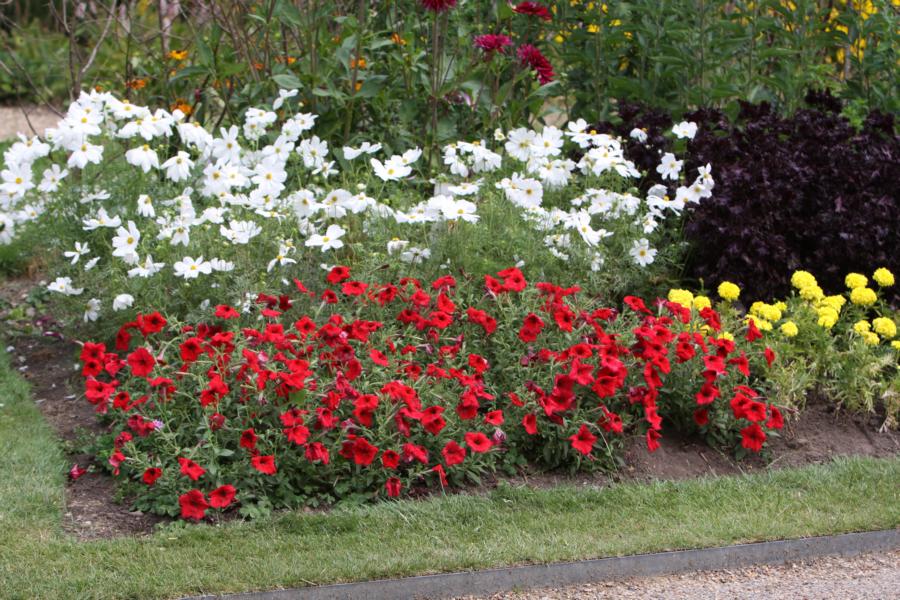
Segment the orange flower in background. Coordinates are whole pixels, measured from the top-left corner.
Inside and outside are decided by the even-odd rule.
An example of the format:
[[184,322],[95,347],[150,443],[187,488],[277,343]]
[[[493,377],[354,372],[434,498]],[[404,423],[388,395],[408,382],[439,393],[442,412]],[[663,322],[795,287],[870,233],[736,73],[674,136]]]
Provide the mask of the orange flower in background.
[[131,89],[135,90],[139,90],[144,88],[147,83],[146,79],[139,78],[135,78],[126,82],[126,86]]
[[186,116],[191,115],[193,110],[190,104],[187,103],[187,101],[179,97],[170,107],[171,111],[179,110]]
[[395,32],[391,34],[391,41],[395,44],[403,46],[407,44],[406,40],[405,40],[397,33]]
[[355,91],[357,92],[361,90],[363,83],[362,81],[357,81],[355,85]]
[[262,63],[258,62],[254,62],[253,65],[254,68],[259,71],[259,70],[263,70],[264,66]]
[[178,61],[182,61],[186,59],[188,55],[188,50],[172,50],[167,54],[167,58]]
[[291,65],[295,63],[297,59],[296,57],[285,55],[281,56],[276,56],[275,61],[279,63],[284,63],[288,65]]
[[363,57],[358,58],[350,59],[350,69],[365,69],[367,65],[366,59]]

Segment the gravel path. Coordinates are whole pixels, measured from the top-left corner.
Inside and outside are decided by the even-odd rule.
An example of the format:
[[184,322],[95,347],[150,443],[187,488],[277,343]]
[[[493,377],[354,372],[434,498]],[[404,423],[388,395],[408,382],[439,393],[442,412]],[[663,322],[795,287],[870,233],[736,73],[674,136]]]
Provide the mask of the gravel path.
[[[490,600],[636,599],[647,600],[670,599],[715,599],[768,600],[778,598],[813,600],[893,600],[900,598],[900,551],[862,555],[852,558],[829,557],[807,562],[780,566],[764,566],[728,571],[690,573],[681,575],[606,582],[559,589],[550,589],[492,595]],[[478,600],[473,596],[464,600]]]
[[60,119],[55,113],[43,107],[28,106],[24,107],[10,106],[2,106],[0,110],[0,141],[16,137],[18,133],[23,133],[29,136],[34,135],[23,113],[23,108],[38,134],[43,135],[45,129],[56,125]]

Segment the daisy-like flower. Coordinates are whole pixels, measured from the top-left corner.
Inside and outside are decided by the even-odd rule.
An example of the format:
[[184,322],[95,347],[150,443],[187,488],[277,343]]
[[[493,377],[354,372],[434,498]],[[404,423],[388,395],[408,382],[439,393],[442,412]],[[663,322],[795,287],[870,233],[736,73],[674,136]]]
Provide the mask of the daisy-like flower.
[[316,234],[309,237],[305,243],[305,247],[319,247],[322,252],[343,247],[344,243],[340,238],[347,232],[340,226],[332,223],[327,229],[324,235]]
[[671,153],[665,153],[662,158],[660,164],[656,167],[656,171],[665,179],[678,180],[682,167],[683,161],[677,160],[675,156]]
[[132,306],[134,302],[134,298],[129,294],[118,294],[114,299],[112,305],[113,310],[116,311],[126,310]]
[[128,264],[134,265],[140,260],[137,251],[137,247],[142,235],[133,221],[129,221],[127,229],[124,227],[117,228],[117,235],[112,239],[113,251],[113,256],[120,257]]
[[409,175],[413,170],[403,162],[403,157],[394,155],[384,163],[374,158],[370,158],[370,163],[374,169],[375,175],[383,181],[396,181]]
[[128,271],[128,276],[131,278],[137,277],[144,278],[148,278],[161,271],[165,264],[166,263],[157,263],[153,261],[152,256],[148,254],[144,261]]
[[96,321],[99,317],[101,306],[101,301],[96,298],[91,298],[86,304],[86,309],[83,316],[84,323]]
[[68,174],[68,170],[61,169],[59,165],[55,164],[43,172],[42,180],[38,187],[39,190],[43,192],[56,192],[59,188],[60,183]]
[[649,242],[646,238],[642,238],[634,241],[629,253],[636,264],[643,267],[653,263],[654,260],[657,253],[657,250],[650,247]]
[[394,255],[408,247],[410,242],[406,240],[401,240],[397,238],[393,238],[393,239],[387,242],[387,251],[389,255]]
[[419,264],[431,257],[431,251],[427,248],[410,247],[401,253],[400,258],[403,262],[414,264]]
[[698,127],[695,122],[684,121],[673,126],[672,132],[676,137],[681,138],[693,139],[695,137]]
[[75,244],[75,249],[71,251],[65,251],[63,254],[65,257],[71,259],[71,264],[74,265],[78,263],[79,259],[83,256],[87,255],[90,251],[89,247],[87,243],[83,244],[76,241]]
[[86,142],[76,147],[72,152],[67,162],[68,167],[76,167],[82,169],[89,163],[98,164],[102,161],[103,146],[91,144]]
[[235,244],[247,244],[253,238],[257,236],[262,232],[262,228],[256,223],[252,221],[241,221],[231,220],[228,227],[220,226],[220,233],[227,239]]
[[137,198],[137,211],[140,216],[147,218],[154,218],[156,214],[150,195],[142,194]]
[[211,266],[212,270],[219,272],[228,272],[233,271],[235,266],[233,262],[217,258],[212,258],[209,262]]
[[381,150],[382,146],[380,143],[372,144],[367,141],[361,144],[359,148],[355,148],[348,146],[343,146],[342,151],[346,160],[352,160],[363,154],[373,154]]
[[141,168],[144,173],[149,172],[151,168],[159,168],[159,161],[157,153],[146,144],[145,144],[127,151],[125,155],[126,161],[130,164]]
[[105,208],[100,208],[95,217],[85,218],[83,221],[83,230],[90,231],[101,227],[116,228],[121,225],[121,220],[120,216],[112,217],[109,216]]
[[630,131],[629,136],[630,138],[642,144],[647,142],[648,136],[646,130],[638,128],[634,128]]
[[277,110],[281,108],[286,100],[293,97],[298,96],[299,90],[295,89],[288,90],[284,89],[279,89],[278,94],[278,98],[274,101],[272,106],[273,110]]
[[202,256],[195,260],[188,256],[177,262],[173,265],[176,275],[185,279],[194,279],[198,278],[200,274],[204,274],[209,275],[212,271],[212,266],[210,262],[204,260]]
[[177,154],[166,161],[160,167],[165,170],[167,178],[174,182],[179,182],[187,179],[190,175],[190,171],[194,164],[187,152],[179,151]]
[[278,253],[275,258],[268,263],[267,268],[267,272],[271,272],[276,265],[281,266],[288,264],[295,264],[296,260],[292,259],[287,255],[291,252],[292,248],[283,244],[280,244]]
[[75,296],[79,295],[83,292],[83,288],[75,288],[72,284],[72,279],[69,277],[58,277],[48,285],[48,290],[70,296]]
[[241,148],[237,140],[239,134],[239,130],[237,126],[233,125],[227,130],[221,127],[220,131],[223,137],[214,139],[212,143],[212,154],[214,158],[228,162],[239,163],[241,154]]

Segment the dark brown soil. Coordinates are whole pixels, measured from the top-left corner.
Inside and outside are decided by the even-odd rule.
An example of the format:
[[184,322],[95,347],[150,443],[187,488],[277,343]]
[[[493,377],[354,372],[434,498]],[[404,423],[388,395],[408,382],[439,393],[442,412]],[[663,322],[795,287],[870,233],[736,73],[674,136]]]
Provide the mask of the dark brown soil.
[[[787,423],[781,437],[770,444],[770,463],[756,455],[740,462],[700,442],[667,430],[656,453],[648,453],[643,438],[632,438],[627,443],[624,468],[612,475],[602,473],[570,475],[555,473],[527,473],[511,478],[499,478],[515,485],[547,487],[563,484],[603,487],[617,481],[675,480],[708,476],[719,476],[828,462],[838,456],[890,457],[900,454],[900,434],[896,431],[877,432],[881,421],[874,416],[860,416],[834,410],[834,405],[814,398],[796,418]],[[51,336],[18,335],[14,340],[3,342],[14,346],[10,354],[13,362],[31,384],[35,400],[46,419],[57,431],[69,453],[70,463],[89,468],[93,457],[76,452],[86,437],[101,435],[105,430],[95,417],[92,406],[81,398],[80,379],[76,371],[79,349],[76,343]],[[67,484],[67,503],[64,528],[80,538],[89,539],[148,534],[162,518],[128,510],[128,503],[115,502],[115,481],[100,468],[94,465],[87,474]],[[484,493],[496,486],[498,479],[462,493]]]

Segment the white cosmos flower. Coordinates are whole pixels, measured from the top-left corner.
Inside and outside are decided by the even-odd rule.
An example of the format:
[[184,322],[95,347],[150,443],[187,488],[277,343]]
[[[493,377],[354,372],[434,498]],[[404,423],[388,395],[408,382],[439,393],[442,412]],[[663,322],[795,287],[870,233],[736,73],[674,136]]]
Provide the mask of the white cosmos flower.
[[0,244],[5,245],[11,243],[14,238],[16,224],[12,217],[3,212],[0,212]]
[[102,161],[103,146],[95,145],[86,142],[75,147],[67,162],[68,167],[75,167],[83,169],[88,163],[98,164]]
[[131,307],[134,303],[134,299],[132,295],[128,294],[119,294],[113,299],[112,307],[114,311],[119,311],[127,309]]
[[209,261],[211,266],[214,271],[223,272],[228,272],[233,271],[235,266],[233,262],[227,261],[218,258],[214,258]]
[[228,227],[222,226],[220,228],[221,235],[230,241],[235,244],[247,244],[250,240],[258,235],[262,232],[262,228],[256,223],[252,221],[243,221],[231,220]]
[[241,152],[241,148],[237,140],[239,130],[237,126],[233,125],[227,130],[221,127],[220,131],[223,137],[214,139],[212,143],[212,154],[214,158],[221,159],[226,162],[232,162],[236,163],[240,161]]
[[94,257],[86,262],[84,265],[84,270],[85,272],[89,271],[94,268],[99,261],[101,257]]
[[176,275],[185,279],[196,279],[201,273],[207,275],[212,272],[212,266],[210,262],[204,260],[202,256],[195,260],[188,256],[177,262],[173,265]]
[[140,216],[147,218],[154,218],[156,214],[151,197],[145,194],[141,194],[137,200],[137,211]]
[[374,170],[375,175],[383,181],[396,181],[409,175],[413,170],[404,163],[403,157],[394,155],[383,164],[377,159],[371,157],[370,162]]
[[278,253],[275,258],[268,263],[267,268],[267,272],[271,272],[276,265],[281,266],[288,264],[293,264],[297,262],[287,255],[292,251],[292,247],[280,244]]
[[134,265],[140,260],[137,251],[137,247],[142,235],[133,221],[128,221],[128,228],[120,227],[117,230],[117,235],[112,239],[113,251],[113,255],[121,258],[128,264]]
[[61,169],[59,165],[53,164],[52,166],[44,171],[42,176],[42,180],[38,187],[39,190],[43,192],[55,192],[58,190],[60,182],[68,175],[68,170]]
[[361,144],[359,148],[355,148],[348,146],[342,147],[342,151],[346,160],[352,160],[363,154],[373,154],[381,150],[382,146],[380,143],[372,144],[367,141]]
[[48,290],[70,296],[75,296],[79,295],[83,292],[83,288],[75,288],[72,284],[72,279],[69,277],[58,277],[48,285]]
[[332,223],[327,229],[324,235],[316,234],[309,237],[305,243],[305,247],[319,247],[322,252],[332,249],[342,248],[344,244],[340,238],[347,232],[340,226]]
[[676,137],[681,138],[693,139],[695,137],[698,127],[695,122],[684,121],[673,126],[672,132]]
[[634,241],[629,253],[636,264],[643,267],[653,263],[658,250],[649,247],[649,242],[646,238],[642,238]]
[[101,302],[98,298],[93,298],[88,300],[83,318],[85,323],[96,321],[99,317],[101,306]]
[[116,228],[121,225],[121,218],[118,216],[114,217],[110,217],[105,208],[101,207],[98,211],[96,217],[86,218],[83,221],[83,229],[86,231],[90,231],[101,227]]
[[83,256],[87,255],[90,251],[89,247],[87,243],[83,244],[76,241],[75,244],[75,249],[72,251],[65,251],[63,254],[65,257],[71,259],[71,264],[74,265],[78,263],[79,259]]
[[635,128],[630,131],[629,136],[631,138],[642,144],[646,142],[648,138],[647,132],[643,129]]
[[431,251],[427,248],[410,247],[401,253],[400,259],[404,262],[412,264],[418,264],[431,257]]
[[278,98],[274,101],[272,106],[273,110],[277,110],[281,108],[285,100],[297,96],[300,90],[294,89],[289,90],[283,89],[279,89],[278,94],[279,94]]
[[166,263],[157,263],[153,261],[152,256],[148,254],[148,255],[144,261],[128,271],[128,276],[131,278],[137,277],[148,278],[161,271],[165,264]]
[[157,153],[146,144],[145,144],[127,151],[125,155],[126,161],[130,164],[141,168],[145,174],[152,168],[159,168],[159,161]]
[[677,180],[681,171],[683,161],[679,161],[672,153],[665,153],[662,158],[660,164],[656,167],[656,171],[665,179]]
[[176,155],[170,158],[161,165],[161,168],[165,170],[167,178],[174,182],[179,182],[189,178],[191,169],[194,165],[188,153],[180,150]]
[[449,221],[462,220],[467,222],[474,223],[478,221],[479,217],[476,213],[477,209],[475,204],[466,200],[457,200],[447,203],[442,209],[442,213],[444,218]]
[[406,240],[401,240],[397,238],[393,238],[393,239],[387,242],[387,251],[389,255],[393,255],[404,250],[408,246],[410,242]]

